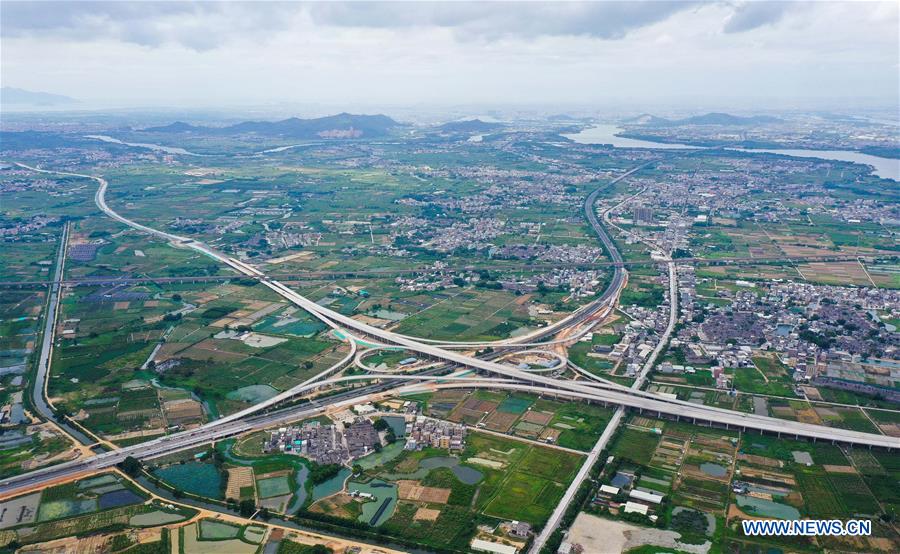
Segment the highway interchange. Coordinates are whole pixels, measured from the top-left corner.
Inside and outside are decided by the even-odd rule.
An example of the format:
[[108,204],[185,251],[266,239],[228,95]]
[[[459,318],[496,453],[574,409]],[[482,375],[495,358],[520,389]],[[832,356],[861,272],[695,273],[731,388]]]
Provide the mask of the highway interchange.
[[[524,391],[620,406],[535,543],[532,552],[536,552],[557,526],[573,495],[629,408],[719,425],[872,447],[900,448],[899,438],[820,426],[748,414],[661,397],[640,389],[660,352],[665,348],[677,318],[677,289],[676,264],[668,259],[670,320],[666,331],[631,388],[603,381],[575,381],[548,377],[492,361],[500,354],[519,348],[552,344],[544,340],[564,330],[577,329],[576,338],[612,309],[627,281],[627,272],[620,254],[598,219],[594,205],[602,190],[645,167],[639,165],[592,192],[585,201],[585,215],[611,258],[614,269],[612,278],[605,292],[592,302],[560,321],[523,336],[493,343],[436,343],[379,329],[326,308],[306,298],[253,266],[220,253],[196,240],[160,231],[123,217],[108,206],[105,196],[109,183],[101,177],[60,171],[52,171],[16,164],[33,171],[93,179],[99,184],[94,198],[98,208],[114,220],[182,248],[190,248],[234,269],[242,276],[255,279],[283,298],[304,309],[343,335],[350,345],[350,353],[339,362],[306,382],[245,410],[206,424],[199,428],[20,475],[0,481],[0,499],[54,481],[110,467],[130,456],[140,459],[150,459],[246,432],[316,415],[329,408],[360,403],[387,392],[408,392],[440,388],[488,388]],[[436,362],[435,370],[416,375],[396,375],[374,374],[337,378],[329,377],[348,366],[356,358],[357,341],[362,338],[384,345],[404,348]],[[375,383],[284,409],[275,409],[276,404],[355,381]],[[477,348],[490,345],[496,352],[481,358],[457,352],[453,348]],[[455,368],[464,368],[477,372],[470,377],[439,375]],[[62,276],[55,276],[54,290]]]

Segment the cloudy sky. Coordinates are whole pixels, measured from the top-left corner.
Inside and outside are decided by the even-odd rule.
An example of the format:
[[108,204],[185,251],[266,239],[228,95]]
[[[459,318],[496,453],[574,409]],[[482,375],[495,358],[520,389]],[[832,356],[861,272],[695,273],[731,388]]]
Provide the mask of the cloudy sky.
[[763,108],[787,105],[859,103],[897,106],[900,87],[900,2],[721,2],[447,3],[89,2],[1,2],[2,85],[69,95],[89,103],[116,105],[219,106],[287,102],[353,106],[482,105],[597,105],[620,102],[654,105],[721,106],[730,102]]

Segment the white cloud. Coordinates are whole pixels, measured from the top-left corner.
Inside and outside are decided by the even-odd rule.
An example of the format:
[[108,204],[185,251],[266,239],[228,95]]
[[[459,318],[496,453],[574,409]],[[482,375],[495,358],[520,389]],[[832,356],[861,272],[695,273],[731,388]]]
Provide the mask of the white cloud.
[[352,105],[487,104],[599,104],[615,99],[664,103],[736,98],[871,97],[896,104],[898,91],[898,8],[896,3],[811,3],[757,7],[755,3],[573,3],[569,4],[419,3],[414,4],[152,3],[58,4],[2,2],[2,78],[4,85],[60,93],[86,100],[136,104],[213,106],[288,101]]

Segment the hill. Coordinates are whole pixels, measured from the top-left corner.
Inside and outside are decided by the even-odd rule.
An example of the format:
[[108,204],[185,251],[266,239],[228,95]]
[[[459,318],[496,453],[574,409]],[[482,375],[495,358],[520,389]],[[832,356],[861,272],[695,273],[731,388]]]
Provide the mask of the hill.
[[172,133],[177,133],[199,131],[205,130],[203,127],[196,127],[181,121],[177,121],[165,126],[147,128],[142,130],[149,132]]
[[624,124],[633,125],[658,126],[671,124],[672,122],[669,120],[645,113],[633,118],[623,121]]
[[459,121],[449,122],[439,126],[438,129],[444,132],[455,133],[477,133],[486,132],[502,128],[503,124],[487,122],[477,119],[472,119]]

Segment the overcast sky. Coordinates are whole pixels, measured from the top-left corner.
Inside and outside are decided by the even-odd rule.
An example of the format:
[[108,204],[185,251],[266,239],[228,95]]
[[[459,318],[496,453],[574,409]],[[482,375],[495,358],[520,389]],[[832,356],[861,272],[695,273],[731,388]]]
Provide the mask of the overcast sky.
[[2,85],[68,95],[93,104],[191,106],[246,105],[285,102],[356,106],[479,105],[600,105],[619,102],[694,106],[749,105],[763,109],[809,101],[810,105],[847,102],[897,106],[900,87],[900,2],[791,2],[391,3],[138,2],[84,3],[2,2]]

